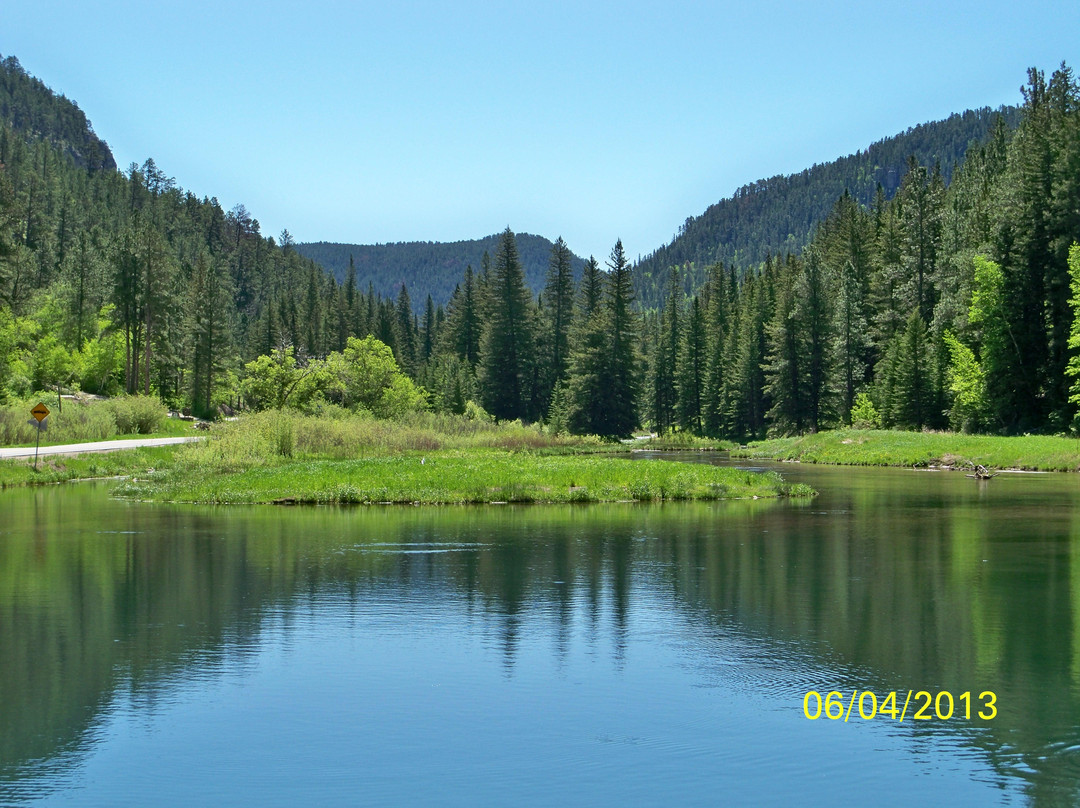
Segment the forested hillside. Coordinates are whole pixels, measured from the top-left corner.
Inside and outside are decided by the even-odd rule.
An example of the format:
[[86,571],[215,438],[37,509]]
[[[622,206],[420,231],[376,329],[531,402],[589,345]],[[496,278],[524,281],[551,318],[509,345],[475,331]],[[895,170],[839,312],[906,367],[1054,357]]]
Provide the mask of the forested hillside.
[[[482,239],[446,243],[438,242],[410,242],[370,245],[360,245],[319,242],[295,244],[297,251],[320,264],[334,275],[339,283],[345,283],[352,265],[355,269],[360,287],[365,289],[370,284],[377,294],[395,298],[404,284],[412,294],[414,304],[421,304],[429,293],[436,304],[446,304],[468,266],[479,272],[487,255],[489,261],[496,251],[500,236],[496,234]],[[542,236],[518,233],[516,242],[527,285],[535,295],[543,288],[553,243]],[[586,261],[572,254],[571,263],[575,280],[579,280]]]
[[244,360],[287,346],[304,360],[343,346],[348,335],[373,330],[393,343],[397,303],[348,282],[340,286],[323,269],[291,248],[287,233],[280,243],[261,233],[259,223],[241,204],[225,212],[216,199],[198,198],[183,189],[150,159],[117,172],[107,146],[97,138],[81,110],[26,73],[15,58],[0,61],[0,285],[0,398],[43,389],[76,388],[95,393],[140,392],[155,394],[171,405],[211,414],[219,404],[238,402]]
[[1048,81],[1041,71],[1030,70],[1017,130],[999,118],[985,143],[971,148],[947,187],[943,171],[911,159],[892,200],[880,191],[868,207],[849,194],[841,196],[802,254],[768,259],[744,273],[718,264],[708,267],[708,281],[692,299],[686,297],[681,269],[668,269],[667,300],[645,329],[650,365],[650,412],[654,424],[743,439],[767,434],[800,433],[846,423],[916,429],[927,427],[1006,432],[1064,430],[1076,424],[1080,392],[1080,233],[1080,91],[1071,70],[1063,65]]
[[987,108],[952,115],[945,120],[921,124],[895,136],[878,141],[865,150],[788,176],[776,176],[743,186],[732,196],[712,205],[702,215],[688,218],[672,241],[638,262],[634,268],[634,289],[643,308],[659,306],[668,266],[683,266],[687,293],[697,290],[706,280],[708,266],[719,261],[740,271],[759,264],[771,255],[801,252],[841,194],[847,191],[861,205],[871,206],[879,185],[888,200],[897,192],[911,156],[927,167],[938,165],[944,182],[948,184],[956,167],[962,162],[969,144],[986,140],[1000,117],[1007,128],[1014,129],[1020,116],[1017,107],[1007,106],[995,111]]
[[[14,56],[0,60],[0,118],[10,129],[24,137],[44,138],[78,166],[92,170],[117,168],[113,156],[107,144],[96,136],[85,115],[74,102],[53,93],[39,80],[27,74]],[[6,162],[7,143],[0,141],[0,162]]]
[[[182,189],[150,159],[120,172],[88,159],[69,144],[94,142],[88,124],[82,141],[67,129],[74,113],[9,59],[1,64],[14,109],[69,109],[28,127],[0,121],[0,397],[67,388],[109,393],[142,391],[177,406],[212,415],[223,402],[252,408],[291,407],[326,412],[329,405],[389,415],[416,408],[503,419],[544,420],[551,429],[621,436],[640,426],[737,439],[815,430],[846,423],[907,428],[942,427],[991,432],[1062,431],[1076,424],[1080,395],[1080,117],[1080,88],[1065,65],[1049,78],[1032,69],[1016,114],[957,116],[954,126],[992,127],[959,163],[910,157],[897,175],[894,195],[879,187],[868,203],[840,185],[804,250],[766,256],[758,263],[715,262],[691,268],[705,279],[695,288],[680,262],[662,268],[656,306],[635,297],[632,269],[617,242],[603,268],[591,258],[578,275],[570,248],[505,231],[455,281],[445,306],[392,278],[393,298],[363,280],[355,258],[340,281],[297,250],[286,232],[277,240],[262,235],[258,222],[241,204],[227,211]],[[520,246],[547,251],[541,293],[527,283]],[[60,130],[39,131],[51,119]]]

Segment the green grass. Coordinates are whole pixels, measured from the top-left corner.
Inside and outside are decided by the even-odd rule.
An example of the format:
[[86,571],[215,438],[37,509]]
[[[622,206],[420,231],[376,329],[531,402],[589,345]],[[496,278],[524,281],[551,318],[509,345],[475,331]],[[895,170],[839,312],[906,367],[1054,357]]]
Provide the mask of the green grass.
[[317,416],[275,411],[246,416],[234,422],[216,425],[206,443],[186,445],[177,451],[175,463],[117,489],[120,496],[161,501],[228,503],[385,503],[588,502],[711,499],[813,494],[808,488],[789,488],[778,476],[663,461],[632,462],[628,458],[590,454],[614,448],[625,454],[628,447],[588,438],[558,436],[515,422],[500,424],[421,412],[392,422],[330,409]]
[[861,465],[968,468],[971,462],[993,468],[1055,471],[1074,471],[1080,469],[1080,441],[1074,438],[1029,435],[1009,437],[938,432],[918,432],[842,429],[798,437],[773,439],[752,443],[748,447],[732,450],[731,456],[843,465]]
[[30,425],[30,411],[37,402],[45,403],[51,412],[47,419],[48,430],[40,435],[40,445],[45,446],[130,438],[177,436],[194,434],[192,422],[168,418],[166,408],[156,398],[143,396],[118,397],[105,400],[79,401],[65,400],[61,409],[54,395],[42,395],[0,406],[0,447],[33,447],[38,437],[36,428]]
[[104,453],[90,453],[72,457],[62,456],[46,456],[39,459],[38,468],[34,470],[32,459],[0,460],[0,489],[14,486],[50,484],[82,479],[138,475],[146,475],[150,470],[171,466],[174,460],[178,446],[133,449]]
[[272,411],[245,416],[233,422],[214,425],[208,442],[77,457],[43,457],[36,472],[26,460],[0,462],[0,487],[98,477],[129,476],[115,491],[119,495],[142,500],[217,503],[422,503],[427,504],[525,502],[547,503],[700,500],[814,495],[805,485],[789,486],[777,475],[666,461],[634,461],[610,453],[629,454],[627,446],[578,437],[558,436],[515,422],[500,424],[421,412],[392,422],[330,409],[318,416]]
[[664,461],[631,461],[625,458],[545,455],[480,448],[403,454],[345,460],[314,459],[286,461],[209,474],[197,464],[177,464],[118,487],[119,496],[158,501],[221,503],[407,503],[437,504],[511,502],[543,502],[548,503],[693,500],[812,495],[807,486],[787,486],[777,474],[758,474],[734,469]]

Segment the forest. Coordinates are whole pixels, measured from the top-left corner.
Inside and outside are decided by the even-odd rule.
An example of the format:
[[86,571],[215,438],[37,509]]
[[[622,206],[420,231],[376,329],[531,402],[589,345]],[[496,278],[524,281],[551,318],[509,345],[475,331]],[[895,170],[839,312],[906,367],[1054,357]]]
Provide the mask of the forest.
[[1080,94],[1071,68],[1029,72],[1018,110],[955,116],[958,136],[977,135],[954,162],[908,160],[891,188],[879,180],[869,198],[862,187],[838,188],[804,243],[751,262],[673,260],[650,270],[656,290],[645,297],[619,241],[603,263],[591,257],[582,268],[561,238],[552,244],[539,294],[527,282],[517,236],[508,228],[462,273],[446,300],[414,299],[406,282],[389,295],[352,262],[338,277],[299,252],[288,232],[266,237],[251,212],[187,193],[151,159],[116,171],[109,151],[71,101],[52,93],[9,56],[0,66],[0,396],[23,398],[39,390],[153,394],[171,407],[211,418],[227,408],[338,406],[387,414],[415,408],[545,424],[551,430],[619,437],[641,428],[739,440],[820,430],[844,424],[911,429],[940,428],[993,433],[1062,432],[1073,427],[1080,402],[1080,250],[1071,249],[1080,236]]

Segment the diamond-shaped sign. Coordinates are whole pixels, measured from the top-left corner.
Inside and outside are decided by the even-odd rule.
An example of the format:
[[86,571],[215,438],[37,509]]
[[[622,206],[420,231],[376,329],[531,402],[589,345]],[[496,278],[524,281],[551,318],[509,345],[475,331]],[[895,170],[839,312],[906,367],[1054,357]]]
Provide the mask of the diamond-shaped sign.
[[39,402],[31,411],[31,413],[38,422],[42,422],[50,413],[50,411],[44,403]]

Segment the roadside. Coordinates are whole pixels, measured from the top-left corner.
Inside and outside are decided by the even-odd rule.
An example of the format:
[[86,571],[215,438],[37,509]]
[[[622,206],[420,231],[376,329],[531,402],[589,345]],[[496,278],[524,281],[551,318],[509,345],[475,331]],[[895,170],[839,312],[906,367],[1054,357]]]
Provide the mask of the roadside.
[[[38,456],[59,455],[75,455],[94,452],[109,452],[139,448],[159,447],[203,440],[202,436],[179,437],[135,438],[45,446],[40,447],[37,451]],[[10,459],[34,457],[35,447],[0,447],[0,459]]]

